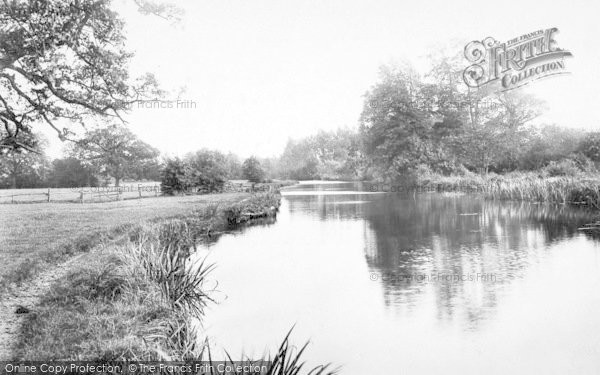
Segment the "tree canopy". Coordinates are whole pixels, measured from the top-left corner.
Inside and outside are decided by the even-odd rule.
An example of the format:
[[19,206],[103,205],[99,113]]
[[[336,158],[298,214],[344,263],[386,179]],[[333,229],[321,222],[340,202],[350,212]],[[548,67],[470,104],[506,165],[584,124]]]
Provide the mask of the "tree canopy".
[[[35,147],[23,133],[31,133],[34,124],[44,123],[54,129],[62,140],[73,137],[73,124],[83,125],[85,119],[96,116],[123,120],[122,115],[134,101],[157,97],[161,93],[154,77],[150,74],[134,79],[129,74],[129,64],[132,54],[125,49],[124,22],[112,8],[109,0],[1,0],[0,5],[0,149],[26,148],[33,151]],[[153,2],[138,0],[142,12],[157,14],[172,12],[171,8]]]
[[135,175],[142,164],[156,161],[159,155],[159,151],[151,146],[140,140],[126,127],[119,125],[112,125],[110,126],[96,129],[86,133],[83,139],[72,145],[71,152],[72,156],[93,166],[100,173],[114,178],[117,187],[123,178]]
[[251,157],[246,159],[242,165],[242,171],[243,177],[251,182],[256,183],[261,182],[265,176],[265,172],[262,167],[260,161],[255,157]]

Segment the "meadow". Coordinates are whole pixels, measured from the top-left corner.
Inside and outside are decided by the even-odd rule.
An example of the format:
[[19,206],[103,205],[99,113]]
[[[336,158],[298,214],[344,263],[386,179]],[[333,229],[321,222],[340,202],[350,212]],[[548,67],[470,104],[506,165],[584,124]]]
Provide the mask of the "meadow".
[[89,250],[101,242],[112,238],[116,239],[130,227],[148,221],[180,215],[187,215],[194,211],[212,204],[228,205],[248,197],[250,193],[229,193],[227,194],[195,195],[172,197],[162,197],[101,203],[67,204],[61,203],[11,204],[0,205],[0,294],[12,286],[17,286],[40,271],[75,254]]

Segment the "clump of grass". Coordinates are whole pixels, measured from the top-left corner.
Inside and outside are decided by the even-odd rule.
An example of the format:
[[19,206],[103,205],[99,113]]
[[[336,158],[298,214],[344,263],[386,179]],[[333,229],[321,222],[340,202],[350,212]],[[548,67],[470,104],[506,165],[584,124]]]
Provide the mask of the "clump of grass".
[[20,286],[24,282],[30,279],[37,271],[40,267],[41,259],[34,259],[28,258],[23,260],[15,267],[10,270],[0,277],[0,294],[4,292],[12,285]]
[[207,265],[205,261],[193,262],[189,260],[189,248],[181,248],[173,244],[160,242],[143,241],[129,245],[126,255],[131,263],[139,264],[144,274],[150,281],[159,285],[163,296],[172,306],[175,310],[187,312],[194,316],[202,316],[207,303],[213,301],[209,294],[204,287],[207,275],[212,271],[213,265]]
[[45,360],[77,359],[86,360],[119,360],[131,358],[155,358],[155,347],[166,347],[167,344],[151,337],[151,333],[172,319],[172,307],[163,299],[159,286],[142,277],[137,276],[131,264],[122,259],[122,249],[113,247],[88,257],[78,268],[56,282],[38,306],[34,307],[33,312],[23,326],[16,352],[18,358]]
[[279,193],[267,192],[268,193],[257,194],[247,199],[235,204],[231,205],[224,210],[224,214],[227,222],[230,225],[236,225],[247,222],[254,219],[275,216],[280,205],[280,197]]
[[26,258],[22,260],[15,266],[0,276],[0,294],[4,293],[12,287],[18,287],[45,269],[50,265],[63,261],[74,255],[88,252],[96,246],[120,240],[127,229],[133,227],[130,225],[121,225],[108,230],[95,232],[79,236],[72,240],[65,242],[53,249],[39,253],[35,258]]
[[[333,375],[337,373],[339,369],[330,369],[330,364],[317,366],[303,371],[306,367],[306,362],[302,359],[309,343],[307,343],[298,349],[291,342],[292,328],[285,337],[274,355],[263,358],[258,360],[244,359],[235,362],[227,351],[225,362],[233,365],[237,365],[241,364],[242,370],[240,371],[235,370],[235,366],[231,366],[232,370],[231,374],[238,375],[256,374],[256,372],[248,371],[244,371],[244,366],[248,365],[250,369],[254,366],[266,367],[265,375],[296,375],[300,374],[313,375]],[[206,342],[198,356],[193,359],[201,361],[206,361],[213,365],[213,354],[210,345]]]
[[[305,362],[301,361],[303,354],[308,346],[307,342],[299,351],[294,351],[294,347],[290,344],[290,340],[291,330],[286,336],[272,360],[267,375],[294,375],[299,373],[305,365]],[[309,375],[332,375],[337,373],[337,369],[329,370],[330,365],[321,365],[311,369],[306,373]]]

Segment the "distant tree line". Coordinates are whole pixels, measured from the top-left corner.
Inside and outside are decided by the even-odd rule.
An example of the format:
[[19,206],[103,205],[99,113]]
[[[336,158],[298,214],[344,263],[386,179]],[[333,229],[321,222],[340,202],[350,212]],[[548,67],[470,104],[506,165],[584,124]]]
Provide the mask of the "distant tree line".
[[180,191],[203,192],[221,191],[227,180],[245,179],[255,183],[275,179],[294,179],[410,181],[425,175],[463,175],[469,173],[505,173],[515,171],[540,171],[545,176],[570,175],[595,172],[600,159],[600,132],[567,129],[554,125],[535,126],[531,124],[542,112],[545,106],[533,96],[518,92],[491,93],[469,89],[462,83],[461,64],[455,59],[442,56],[432,59],[432,70],[422,77],[409,66],[382,66],[378,81],[366,93],[358,128],[325,131],[297,140],[289,140],[280,156],[268,158],[251,157],[243,161],[236,154],[204,149],[180,158],[161,158],[158,150],[140,140],[124,126],[112,124],[90,130],[69,145],[64,158],[49,160],[44,153],[46,141],[34,133],[20,133],[28,148],[1,148],[0,153],[0,188],[68,187],[101,185],[111,183],[119,185],[123,179],[161,181],[164,191],[171,193]]
[[321,131],[315,135],[296,141],[292,140],[288,141],[283,153],[279,159],[274,162],[273,174],[280,178],[301,180],[322,179],[326,180],[347,179],[360,179],[364,160],[359,134],[349,129],[339,129],[331,132]]
[[[518,147],[510,149],[510,143],[495,133],[498,138],[474,137],[459,133],[456,123],[445,129],[448,124],[441,120],[422,130],[428,137],[403,139],[415,144],[389,143],[389,138],[381,145],[369,144],[377,141],[375,130],[394,132],[393,128],[351,130],[347,129],[320,133],[298,140],[290,140],[281,156],[270,158],[251,157],[242,162],[237,155],[204,149],[181,158],[161,158],[157,150],[141,142],[129,131],[113,128],[113,134],[105,129],[88,133],[83,142],[71,145],[65,157],[51,160],[43,153],[44,141],[36,136],[36,153],[25,149],[0,153],[0,188],[75,187],[98,186],[120,182],[123,178],[138,181],[161,181],[165,192],[189,191],[204,192],[220,191],[227,180],[245,180],[257,182],[279,179],[307,180],[312,179],[338,180],[377,179],[398,179],[425,173],[436,173],[448,175],[475,172],[486,173],[484,160],[487,164],[487,172],[503,173],[517,170],[528,171],[545,171],[548,176],[573,175],[596,170],[596,163],[600,163],[600,134],[563,128],[553,125],[520,129]],[[477,157],[477,142],[496,143],[496,147],[507,147],[491,157],[483,152]],[[458,152],[466,148],[473,148],[467,153]]]
[[[205,149],[189,154],[182,158],[161,158],[158,150],[138,139],[132,132],[122,125],[110,125],[88,131],[79,140],[68,144],[65,157],[51,160],[47,157],[44,151],[47,142],[40,135],[32,134],[32,148],[6,149],[0,152],[0,188],[42,188],[93,187],[111,184],[119,186],[124,179],[139,181],[161,181],[165,192],[174,193],[179,191],[196,192],[210,192],[221,191],[227,180],[245,179],[255,183],[265,181],[266,173],[260,160],[252,156],[242,163],[240,158],[232,153],[224,154],[218,151]],[[269,165],[269,161],[264,161],[265,165]]]
[[196,193],[201,192],[206,193],[222,191],[226,182],[233,179],[246,179],[252,182],[263,182],[265,175],[264,171],[258,159],[254,157],[247,158],[242,165],[238,157],[231,153],[226,155],[218,151],[204,149],[187,155],[183,158],[172,158],[167,160],[161,179],[161,190],[167,194],[174,194],[183,192],[190,193]]
[[32,134],[35,141],[32,148],[6,149],[0,152],[0,188],[28,188],[51,187],[57,188],[72,187],[93,187],[113,183],[118,187],[122,179],[127,178],[139,181],[144,180],[159,181],[162,175],[163,163],[160,159],[158,150],[141,141],[125,127],[116,125],[89,131],[78,141],[69,144],[65,157],[51,160],[46,155],[44,150],[46,143],[40,135]]

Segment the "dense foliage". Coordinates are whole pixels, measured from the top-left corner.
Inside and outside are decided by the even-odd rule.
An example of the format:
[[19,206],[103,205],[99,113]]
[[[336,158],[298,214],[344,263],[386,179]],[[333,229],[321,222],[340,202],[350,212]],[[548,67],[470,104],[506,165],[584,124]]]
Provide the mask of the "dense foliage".
[[255,183],[262,182],[265,176],[265,173],[259,161],[256,157],[251,157],[246,159],[242,165],[242,172],[243,178]]
[[123,126],[115,125],[105,127],[96,129],[86,133],[83,139],[73,144],[71,148],[71,155],[93,166],[99,173],[114,178],[115,182],[115,186],[119,186],[121,180],[126,177],[132,177],[140,174],[145,166],[156,164],[159,154],[158,150],[138,139],[130,130]]
[[71,188],[82,187],[94,187],[99,185],[99,181],[92,168],[83,164],[80,160],[73,158],[66,158],[62,159],[57,159],[52,162],[52,166],[48,181],[50,187],[67,187]]
[[220,191],[228,178],[225,166],[225,158],[223,154],[217,151],[213,151],[204,149],[187,155],[184,159],[184,184],[190,189],[197,191],[202,191],[211,192]]
[[408,66],[385,66],[381,69],[379,81],[367,92],[361,117],[359,133],[366,162],[365,174],[378,180],[414,183],[424,174],[460,175],[470,171],[485,175],[490,172],[503,173],[519,170],[538,170],[546,167],[550,175],[569,175],[596,170],[593,161],[598,160],[598,136],[580,131],[562,129],[555,126],[533,126],[531,122],[542,113],[544,105],[534,97],[520,91],[495,93],[466,89],[460,78],[461,67],[451,59],[442,57],[433,62],[433,69],[423,78]]
[[[160,94],[155,79],[149,74],[134,80],[129,75],[129,64],[132,54],[125,49],[124,22],[111,7],[111,1],[79,0],[32,0],[26,1],[13,0],[0,2],[0,151],[23,148],[33,150],[34,146],[23,135],[31,134],[33,126],[45,125],[53,128],[62,140],[73,136],[74,124],[83,124],[85,120],[95,117],[119,119],[130,103],[139,100],[153,98]],[[139,6],[144,13],[150,12],[146,1],[139,1]]]
[[197,152],[189,154],[182,160],[178,158],[168,159],[162,176],[161,185],[162,191],[167,194],[173,194],[183,192],[216,192],[221,191],[228,178],[228,173],[225,167],[225,156],[217,151],[205,150],[201,150]]
[[314,179],[326,179],[330,180],[341,179],[358,179],[361,175],[363,160],[363,156],[359,137],[357,133],[347,129],[341,129],[331,132],[322,131],[313,136],[297,141],[290,140],[287,145],[282,155],[277,162],[276,177],[287,179],[307,180]]

